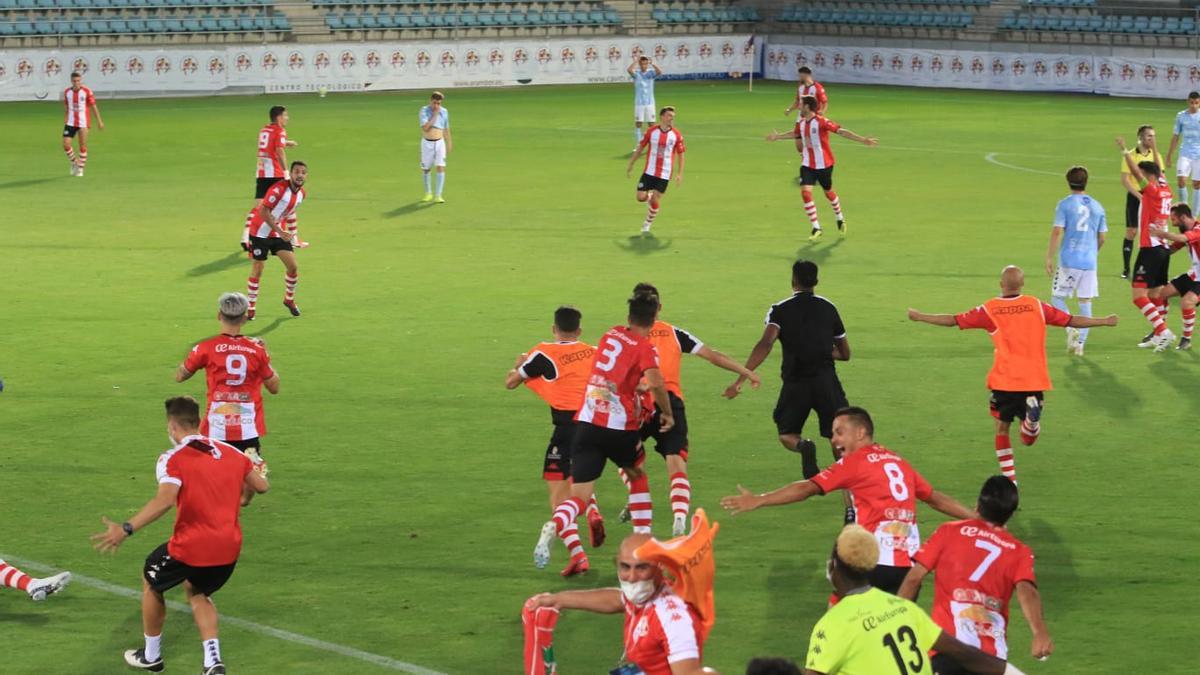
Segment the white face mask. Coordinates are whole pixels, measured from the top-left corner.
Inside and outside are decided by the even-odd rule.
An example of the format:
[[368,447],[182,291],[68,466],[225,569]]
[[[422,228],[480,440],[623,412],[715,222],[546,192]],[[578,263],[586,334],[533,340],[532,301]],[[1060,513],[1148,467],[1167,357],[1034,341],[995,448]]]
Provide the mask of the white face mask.
[[649,601],[656,591],[656,587],[653,580],[646,580],[635,582],[628,582],[621,579],[620,586],[623,596],[631,603],[635,605],[642,605]]

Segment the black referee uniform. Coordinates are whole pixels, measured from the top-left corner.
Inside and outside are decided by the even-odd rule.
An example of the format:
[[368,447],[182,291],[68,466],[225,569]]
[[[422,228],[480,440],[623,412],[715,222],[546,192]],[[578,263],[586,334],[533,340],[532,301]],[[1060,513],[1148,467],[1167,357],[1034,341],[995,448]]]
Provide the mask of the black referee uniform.
[[774,412],[774,419],[779,435],[800,434],[811,412],[815,411],[818,415],[820,435],[828,439],[832,437],[832,423],[837,410],[848,404],[836,372],[832,354],[835,340],[845,338],[846,331],[836,307],[829,300],[810,291],[797,291],[790,297],[771,306],[765,322],[778,328],[783,352],[781,372],[783,383]]

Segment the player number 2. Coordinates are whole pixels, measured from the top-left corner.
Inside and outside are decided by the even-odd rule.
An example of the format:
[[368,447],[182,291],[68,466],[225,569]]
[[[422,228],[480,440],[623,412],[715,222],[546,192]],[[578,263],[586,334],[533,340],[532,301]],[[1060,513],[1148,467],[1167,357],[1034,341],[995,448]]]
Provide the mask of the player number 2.
[[605,348],[601,352],[601,356],[605,358],[597,362],[596,367],[606,372],[611,370],[614,366],[623,348],[622,344],[611,338],[605,340]]
[[[897,666],[897,672],[901,675],[909,675],[909,673],[921,673],[925,663],[924,656],[918,644],[915,632],[910,626],[903,625],[896,631],[895,636],[891,634],[884,634],[882,641],[891,651]],[[907,649],[912,652],[913,661],[906,661],[900,650],[900,644],[907,642]]]
[[238,354],[230,354],[226,360],[225,369],[231,377],[225,380],[225,384],[231,386],[241,385],[245,382],[247,373],[247,361],[245,356]]
[[909,496],[909,492],[902,469],[896,463],[888,463],[883,465],[884,471],[888,478],[889,488],[894,498],[898,501],[905,501]]
[[1075,225],[1076,231],[1082,232],[1086,232],[1088,228],[1090,216],[1090,211],[1087,206],[1079,205],[1076,212],[1077,219]]
[[268,148],[270,141],[270,132],[264,131],[260,133],[258,141],[258,147],[260,150],[264,150]]
[[978,582],[1001,553],[1001,548],[985,540],[975,539],[975,546],[980,549],[987,551],[987,555],[970,576],[969,579],[972,582]]

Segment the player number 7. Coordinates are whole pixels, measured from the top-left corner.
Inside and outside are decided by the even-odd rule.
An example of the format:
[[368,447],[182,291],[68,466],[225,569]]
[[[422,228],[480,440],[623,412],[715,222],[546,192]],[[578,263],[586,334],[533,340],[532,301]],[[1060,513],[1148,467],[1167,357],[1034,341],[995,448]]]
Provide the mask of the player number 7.
[[983,560],[969,577],[970,582],[978,582],[1001,553],[1001,548],[987,541],[976,539],[975,546],[988,552],[987,556]]

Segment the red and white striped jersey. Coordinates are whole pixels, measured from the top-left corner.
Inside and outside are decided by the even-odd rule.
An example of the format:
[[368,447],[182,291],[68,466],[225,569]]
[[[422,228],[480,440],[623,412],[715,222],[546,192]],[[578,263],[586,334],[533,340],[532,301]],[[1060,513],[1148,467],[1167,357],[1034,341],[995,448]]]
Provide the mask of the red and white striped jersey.
[[[816,98],[818,102],[818,112],[823,111],[828,101],[824,88],[820,83],[814,81],[810,85],[798,84],[797,90],[796,105],[798,110],[801,99],[806,96],[811,96]],[[802,121],[802,111],[797,115],[797,122]]]
[[801,120],[796,124],[795,131],[796,136],[802,138],[804,142],[804,149],[802,155],[802,166],[814,169],[822,169],[834,166],[835,160],[829,142],[829,132],[835,133],[841,129],[840,125],[819,115],[815,115],[807,120]]
[[[264,197],[262,206],[268,208],[275,220],[277,227],[289,216],[293,214],[306,196],[306,191],[302,188],[295,190],[290,181],[281,179],[270,188]],[[278,234],[265,220],[261,214],[261,208],[256,208],[253,212],[250,228],[250,236],[258,238],[279,238]]]
[[616,326],[602,336],[593,359],[582,406],[575,416],[577,422],[587,422],[599,427],[618,430],[638,430],[642,422],[642,407],[637,390],[638,384],[646,370],[659,368],[658,355],[648,338],[639,336],[626,326]]
[[271,124],[263,127],[260,131],[258,137],[257,162],[257,178],[283,178],[285,174],[285,168],[279,159],[278,151],[286,146],[287,137],[285,129],[281,126],[276,124]]
[[96,101],[93,92],[87,87],[81,86],[77,91],[69,87],[64,91],[63,98],[65,109],[65,125],[87,129],[90,125],[90,118],[88,106],[94,106]]
[[676,154],[683,154],[686,150],[683,137],[677,129],[664,130],[659,126],[654,126],[643,137],[641,145],[649,148],[644,174],[666,180],[670,180],[673,170],[673,161]]
[[1187,239],[1187,243],[1179,246],[1186,246],[1189,252],[1191,265],[1188,275],[1195,280],[1200,280],[1200,224],[1184,233]]
[[207,410],[201,421],[200,432],[217,440],[236,441],[258,438],[265,435],[266,429],[261,391],[263,382],[276,374],[270,363],[270,356],[261,341],[247,336],[232,336],[223,334],[205,340],[195,345],[183,364],[192,373],[204,368],[207,378]]
[[622,596],[625,612],[625,657],[647,675],[672,675],[671,664],[690,659],[700,659],[703,639],[703,625],[696,611],[668,587],[664,587],[652,600],[641,606],[632,605]]
[[1169,246],[1169,241],[1151,236],[1148,230],[1152,224],[1165,229],[1169,224],[1170,209],[1173,198],[1173,192],[1166,180],[1161,177],[1157,182],[1148,182],[1141,192],[1141,198],[1139,212],[1139,248],[1145,248],[1164,247]]

